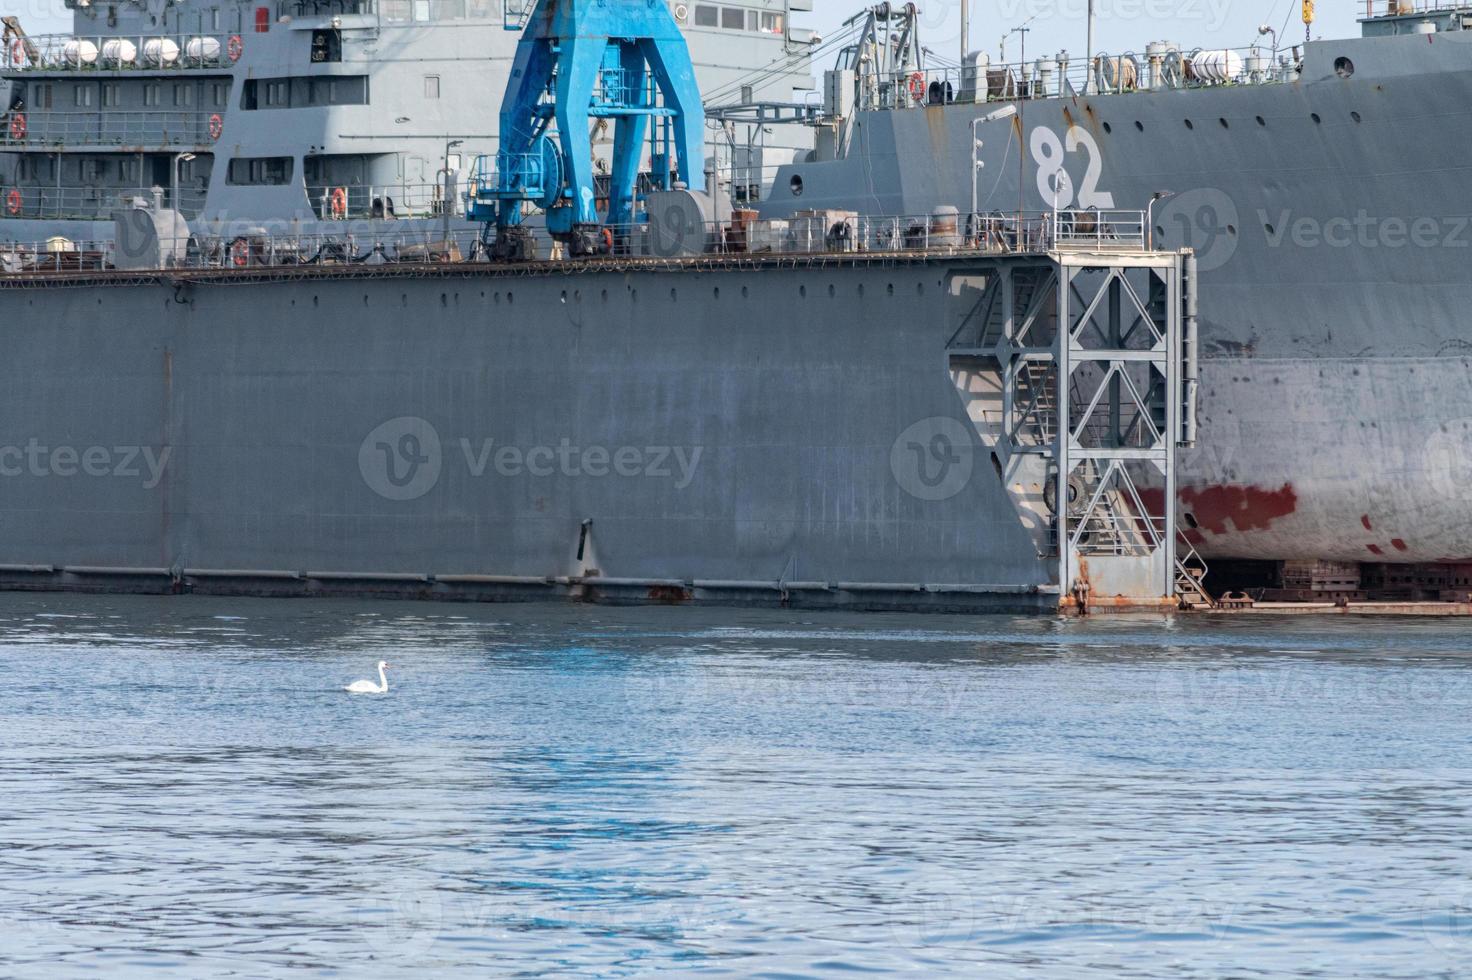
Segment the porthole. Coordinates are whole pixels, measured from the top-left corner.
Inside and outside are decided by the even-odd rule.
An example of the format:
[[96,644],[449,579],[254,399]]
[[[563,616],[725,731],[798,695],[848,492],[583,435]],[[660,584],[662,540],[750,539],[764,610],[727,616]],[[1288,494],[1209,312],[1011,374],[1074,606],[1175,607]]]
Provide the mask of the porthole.
[[741,288],[741,296],[744,298],[748,296],[748,287],[744,285]]
[[1165,235],[1165,231],[1163,227],[1158,224],[1155,228],[1155,234],[1157,239],[1163,239]]
[[1334,70],[1339,77],[1347,79],[1353,75],[1355,70],[1353,62],[1348,57],[1340,56],[1335,59],[1334,64]]
[[790,178],[789,185],[790,191],[793,196],[801,196],[803,189],[803,183],[802,179],[799,175],[795,175]]
[[1103,131],[1107,134],[1112,133],[1112,127],[1107,121],[1102,123]]
[[1194,125],[1190,119],[1185,119],[1184,122],[1185,125],[1188,130],[1194,129]]
[[1237,233],[1235,226],[1229,223],[1226,227],[1227,231],[1229,235],[1235,236]]
[[806,296],[806,289],[805,285],[799,285],[799,293],[800,297],[805,298]]
[[836,287],[832,284],[828,284],[828,294],[830,298],[834,297],[836,293]]
[[1254,118],[1260,127],[1265,127],[1265,119],[1259,115]]
[[1316,124],[1321,124],[1321,117],[1316,113],[1311,113],[1311,117],[1312,121]]
[[1361,123],[1361,115],[1356,111],[1351,111],[1350,115],[1352,119],[1355,123]]
[[1142,123],[1138,119],[1134,123],[1135,128],[1139,131],[1143,132],[1144,128]]
[[1270,223],[1265,223],[1264,228],[1268,236],[1272,236],[1275,235],[1275,231],[1274,226]]
[[1222,128],[1225,129],[1229,128],[1229,123],[1224,117],[1219,119],[1219,123]]

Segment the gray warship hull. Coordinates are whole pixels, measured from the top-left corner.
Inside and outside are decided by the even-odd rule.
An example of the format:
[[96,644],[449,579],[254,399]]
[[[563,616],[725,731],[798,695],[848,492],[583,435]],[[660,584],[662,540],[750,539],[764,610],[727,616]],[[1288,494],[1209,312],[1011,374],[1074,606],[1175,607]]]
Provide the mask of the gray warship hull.
[[[1043,173],[1057,151],[1067,175],[1058,204],[1145,207],[1155,192],[1173,192],[1153,207],[1156,246],[1194,248],[1199,256],[1202,360],[1199,439],[1180,459],[1179,514],[1197,546],[1206,556],[1375,562],[1467,562],[1472,555],[1472,285],[1472,237],[1465,193],[1472,171],[1464,140],[1472,123],[1472,32],[1319,41],[1308,45],[1299,81],[1027,101],[1021,116],[979,124],[978,207],[983,211],[1047,208],[1059,197]],[[972,122],[994,106],[952,105],[860,113],[845,157],[780,170],[764,215],[781,216],[799,208],[848,207],[875,213],[922,213],[940,204],[969,209]]]

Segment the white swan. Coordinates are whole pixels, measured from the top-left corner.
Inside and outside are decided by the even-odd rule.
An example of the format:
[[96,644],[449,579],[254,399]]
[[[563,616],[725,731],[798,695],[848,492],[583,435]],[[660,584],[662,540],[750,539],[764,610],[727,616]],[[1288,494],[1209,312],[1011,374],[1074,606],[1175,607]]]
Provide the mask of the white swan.
[[378,667],[380,682],[376,684],[371,680],[367,679],[357,680],[343,689],[347,692],[357,694],[379,694],[388,693],[389,687],[384,670],[389,666],[386,662],[380,661]]

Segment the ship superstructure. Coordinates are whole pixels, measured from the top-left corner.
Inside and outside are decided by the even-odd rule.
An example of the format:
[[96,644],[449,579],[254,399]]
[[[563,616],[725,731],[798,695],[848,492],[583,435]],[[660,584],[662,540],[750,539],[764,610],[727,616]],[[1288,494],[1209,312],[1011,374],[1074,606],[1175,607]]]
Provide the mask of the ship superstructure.
[[[198,228],[288,230],[320,222],[453,217],[463,211],[453,174],[463,181],[464,159],[496,151],[497,104],[530,3],[484,0],[274,0],[270,3],[136,0],[113,4],[70,0],[76,26],[66,35],[26,36],[14,17],[6,22],[0,112],[0,241],[31,242],[58,236],[89,242],[108,236],[112,212],[138,198],[177,209]],[[734,86],[752,98],[792,99],[812,85],[806,57],[810,35],[791,21],[810,0],[688,0],[669,7],[688,39],[699,79],[709,89]],[[593,133],[597,167],[612,158],[611,133]],[[757,170],[794,157],[777,139]]]

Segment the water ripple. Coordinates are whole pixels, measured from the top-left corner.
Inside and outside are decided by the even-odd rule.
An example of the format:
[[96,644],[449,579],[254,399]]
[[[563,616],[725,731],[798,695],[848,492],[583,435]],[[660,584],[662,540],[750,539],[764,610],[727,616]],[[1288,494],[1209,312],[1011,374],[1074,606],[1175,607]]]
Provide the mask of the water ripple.
[[[852,617],[768,612],[542,606],[483,607],[1,595],[0,794],[0,960],[7,974],[267,975],[280,973],[624,976],[654,971],[768,977],[874,973],[1009,976],[1457,976],[1472,970],[1471,663],[1463,629],[1437,622]],[[394,662],[389,697],[349,698],[339,688],[383,658]]]

